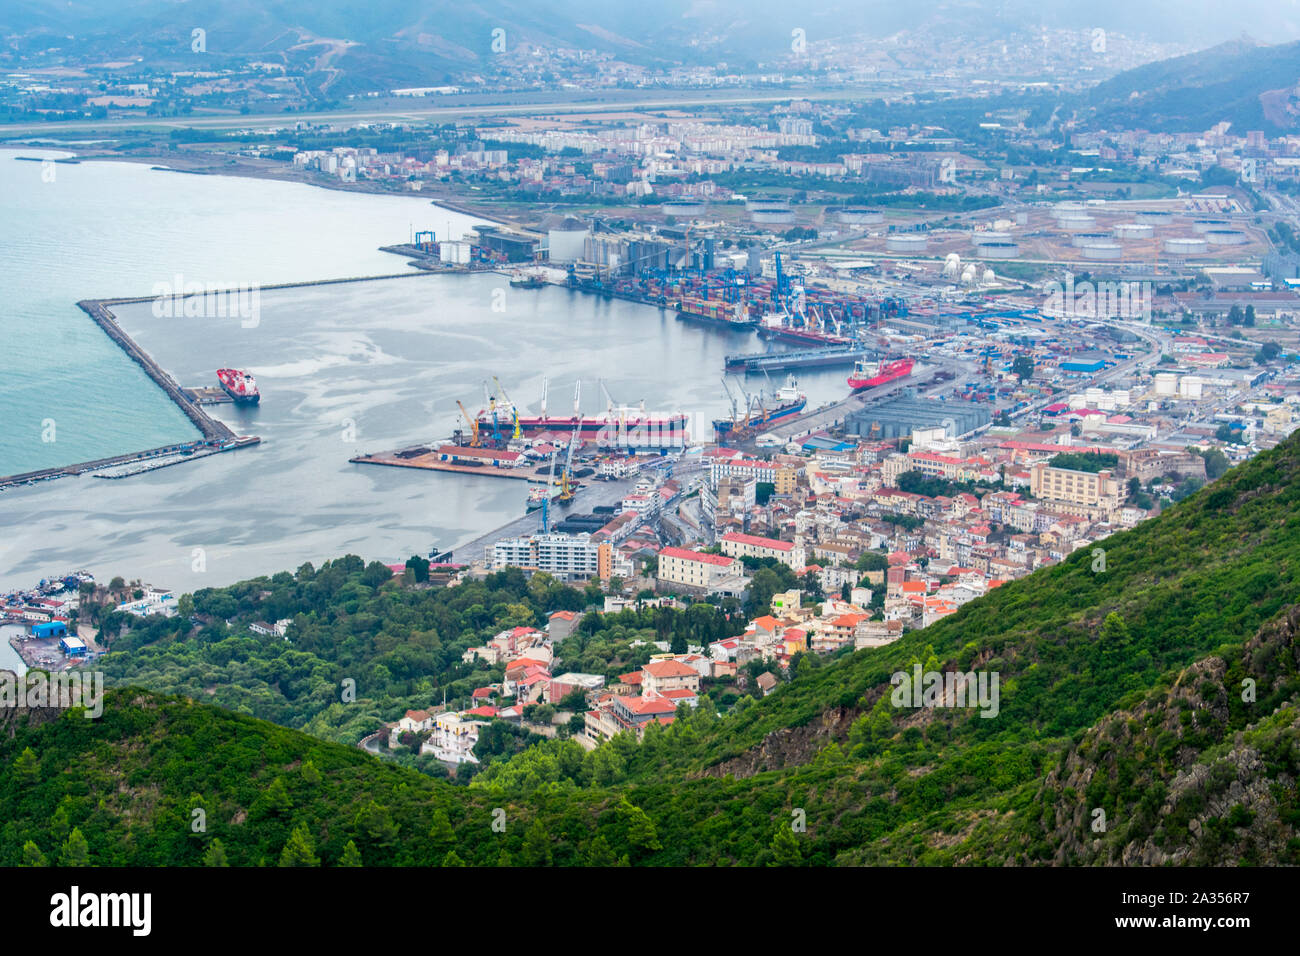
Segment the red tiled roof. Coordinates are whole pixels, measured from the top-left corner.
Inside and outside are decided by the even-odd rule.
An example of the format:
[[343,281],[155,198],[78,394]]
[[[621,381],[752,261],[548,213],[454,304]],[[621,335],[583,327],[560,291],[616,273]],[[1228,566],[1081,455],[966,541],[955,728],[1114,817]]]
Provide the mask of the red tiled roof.
[[795,546],[790,542],[737,532],[732,532],[723,536],[723,541],[729,541],[777,550],[789,551]]
[[662,660],[648,663],[641,669],[657,678],[663,678],[689,676],[697,674],[694,669],[676,660]]
[[704,563],[716,566],[730,566],[736,559],[728,556],[705,553],[674,546],[670,546],[660,550],[657,555]]

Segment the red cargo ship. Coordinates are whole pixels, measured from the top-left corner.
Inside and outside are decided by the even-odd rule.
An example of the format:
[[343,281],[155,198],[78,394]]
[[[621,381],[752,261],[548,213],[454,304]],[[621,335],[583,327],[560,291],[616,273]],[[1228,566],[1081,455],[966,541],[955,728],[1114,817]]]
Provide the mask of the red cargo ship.
[[245,371],[225,368],[217,370],[216,374],[221,387],[232,399],[236,404],[257,404],[260,400],[260,393],[253,376]]
[[861,360],[855,363],[854,371],[847,381],[855,391],[879,386],[911,374],[915,360],[908,358],[885,363]]

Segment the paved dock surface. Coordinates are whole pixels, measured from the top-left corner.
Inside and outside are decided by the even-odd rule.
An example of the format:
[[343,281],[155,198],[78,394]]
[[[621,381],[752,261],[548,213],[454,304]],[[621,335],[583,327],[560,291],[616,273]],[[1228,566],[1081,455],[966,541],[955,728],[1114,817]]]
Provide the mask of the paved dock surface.
[[[562,507],[553,501],[550,510],[550,520],[552,527],[563,521],[566,514],[581,514],[592,513],[595,507],[617,505],[624,497],[632,492],[640,476],[606,481],[589,480],[578,492],[574,502]],[[466,564],[484,560],[486,555],[490,564],[490,548],[499,540],[540,532],[541,514],[540,509],[524,515],[488,533],[453,548],[454,562]]]

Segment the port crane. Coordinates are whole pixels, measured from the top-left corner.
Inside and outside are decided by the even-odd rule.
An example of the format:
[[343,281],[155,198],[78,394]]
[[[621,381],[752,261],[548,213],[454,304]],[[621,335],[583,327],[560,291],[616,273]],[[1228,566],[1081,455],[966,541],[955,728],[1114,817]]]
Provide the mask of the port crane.
[[549,508],[553,490],[555,464],[559,449],[553,449],[551,456],[544,496],[542,500],[541,533],[545,534],[549,532]]
[[456,400],[462,414],[470,427],[470,447],[480,447],[481,443],[478,420],[470,415],[461,401]]
[[519,420],[518,408],[510,398],[498,378],[494,374],[493,381],[497,387],[498,392],[501,396],[504,402],[506,407],[510,410],[513,426],[511,438],[516,441],[522,437],[522,433]]
[[561,490],[557,500],[563,503],[571,502],[574,498],[577,490],[572,481],[572,464],[575,447],[579,444],[579,434],[582,420],[578,418],[575,422],[567,451],[563,470],[561,476]]
[[721,380],[729,400],[731,412],[731,418],[734,424],[738,418],[738,402],[725,376]]
[[487,380],[485,378],[482,383],[485,403],[487,410],[491,416],[493,440],[494,445],[500,446],[501,442],[501,436],[498,419],[496,397],[489,392]]

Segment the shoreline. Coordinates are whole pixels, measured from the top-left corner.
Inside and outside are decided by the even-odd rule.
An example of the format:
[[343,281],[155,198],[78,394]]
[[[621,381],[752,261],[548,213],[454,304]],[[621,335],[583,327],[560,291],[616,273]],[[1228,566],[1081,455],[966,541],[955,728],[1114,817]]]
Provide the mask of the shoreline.
[[[147,166],[153,171],[192,175],[222,176],[299,184],[333,191],[408,199],[424,199],[428,204],[459,214],[518,229],[527,229],[518,219],[503,215],[500,211],[483,208],[458,195],[449,196],[437,191],[424,192],[396,191],[373,181],[347,183],[297,170],[289,164],[273,160],[252,161],[247,157],[240,157],[230,166],[228,154],[194,152],[179,150],[173,154],[158,153],[134,155],[125,155],[112,151],[65,151],[75,153],[71,159],[55,161],[70,164],[95,161],[120,162]],[[15,156],[14,160],[41,161],[39,157],[23,157]]]

